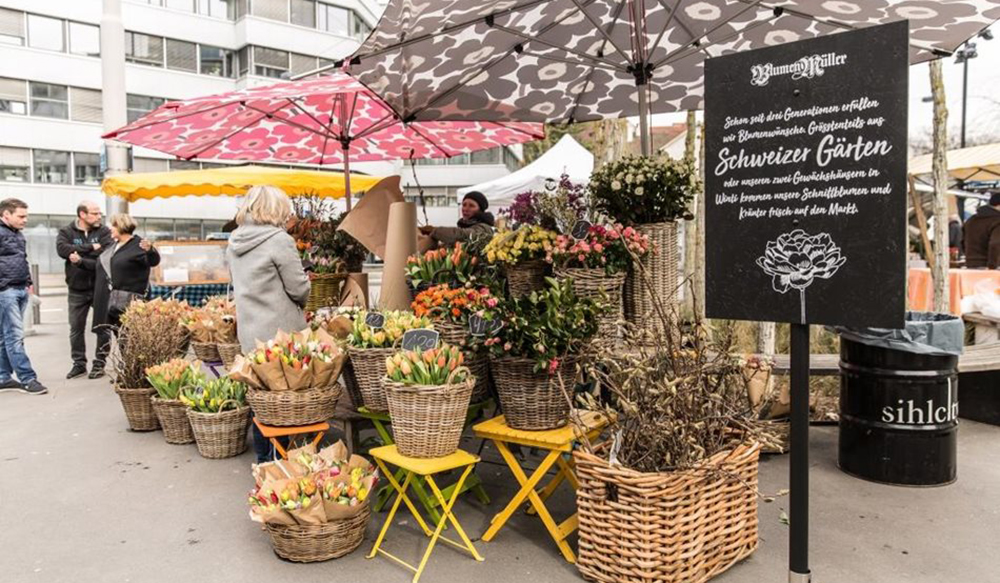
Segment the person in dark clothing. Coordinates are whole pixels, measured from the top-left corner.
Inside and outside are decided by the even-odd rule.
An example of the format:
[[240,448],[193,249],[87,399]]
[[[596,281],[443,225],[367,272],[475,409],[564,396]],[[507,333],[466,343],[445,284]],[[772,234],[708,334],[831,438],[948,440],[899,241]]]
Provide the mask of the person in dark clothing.
[[[113,245],[110,229],[101,225],[101,209],[96,203],[84,201],[77,208],[77,219],[64,227],[58,233],[56,247],[58,256],[66,260],[65,271],[68,290],[68,313],[69,317],[71,354],[73,365],[66,378],[73,379],[87,374],[86,330],[87,316],[93,305],[94,295],[94,284],[98,258],[102,251]],[[111,334],[104,328],[98,328],[97,333],[97,346],[89,379],[95,379],[104,375],[105,358]]]
[[957,260],[962,253],[962,224],[959,215],[952,215],[949,219],[948,227],[949,243],[949,249],[950,255],[953,260]]
[[965,222],[963,235],[965,248],[966,262],[966,267],[976,269],[1000,269],[1000,192],[994,192],[991,197],[988,205],[981,206],[976,213]]
[[109,222],[111,235],[115,242],[100,255],[95,276],[94,309],[93,325],[95,332],[100,328],[114,330],[118,327],[120,318],[125,306],[112,301],[112,290],[123,292],[116,296],[126,295],[131,299],[145,298],[149,289],[150,268],[160,264],[160,255],[149,241],[133,234],[136,228],[135,220],[127,214],[115,214]]
[[[8,198],[0,202],[0,391],[18,390],[25,393],[39,395],[47,392],[47,388],[39,382],[24,348],[23,315],[29,301],[29,295],[32,282],[27,258],[25,238],[21,232],[26,225],[28,216],[27,204],[18,199]],[[12,378],[16,373],[17,379]]]
[[462,217],[458,222],[457,227],[443,227],[425,226],[420,228],[421,233],[430,237],[440,246],[447,247],[453,246],[457,242],[465,242],[475,238],[492,236],[495,223],[493,215],[487,211],[488,207],[488,201],[484,195],[476,190],[464,195],[461,209]]

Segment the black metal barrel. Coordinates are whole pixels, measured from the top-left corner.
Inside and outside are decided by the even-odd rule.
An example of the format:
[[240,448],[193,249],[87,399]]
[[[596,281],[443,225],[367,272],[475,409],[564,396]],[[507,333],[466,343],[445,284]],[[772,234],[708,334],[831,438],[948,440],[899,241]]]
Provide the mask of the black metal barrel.
[[958,356],[920,354],[860,343],[841,336],[841,379],[839,437],[839,465],[842,470],[857,477],[881,483],[914,486],[944,485],[956,480],[957,470],[958,384]]

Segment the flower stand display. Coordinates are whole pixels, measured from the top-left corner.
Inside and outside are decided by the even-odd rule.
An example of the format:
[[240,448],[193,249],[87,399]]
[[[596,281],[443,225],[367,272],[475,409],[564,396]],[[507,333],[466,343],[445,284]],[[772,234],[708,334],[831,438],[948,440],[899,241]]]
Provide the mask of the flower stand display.
[[138,432],[154,431],[160,428],[159,420],[153,408],[151,399],[157,392],[151,388],[126,388],[114,386],[115,393],[119,396],[130,430]]
[[551,375],[548,370],[535,372],[535,360],[527,358],[506,357],[491,359],[491,366],[496,376],[499,398],[509,426],[518,430],[543,431],[557,428],[567,424],[570,410],[570,404],[560,385],[559,377],[560,373],[567,390],[572,393],[575,361],[561,361]]

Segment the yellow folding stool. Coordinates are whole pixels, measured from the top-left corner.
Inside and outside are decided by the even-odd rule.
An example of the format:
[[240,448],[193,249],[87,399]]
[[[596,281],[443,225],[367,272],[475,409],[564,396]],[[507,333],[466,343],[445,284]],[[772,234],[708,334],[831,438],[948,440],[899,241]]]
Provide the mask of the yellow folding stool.
[[[465,481],[479,461],[478,457],[462,450],[445,457],[424,459],[404,456],[399,453],[396,445],[374,448],[369,452],[376,462],[396,493],[396,498],[373,547],[367,558],[372,559],[379,553],[414,572],[413,583],[417,583],[436,544],[440,540],[469,553],[478,561],[484,561],[453,514],[453,506],[460,495]],[[380,548],[402,501],[430,540],[419,565],[416,567]],[[416,476],[421,476],[430,487],[441,508],[441,515],[433,532],[406,493]],[[433,479],[433,474],[464,468],[450,498],[446,500],[441,490]],[[441,534],[446,522],[450,521],[462,542],[455,541]],[[401,486],[386,464],[399,468],[406,474]]]

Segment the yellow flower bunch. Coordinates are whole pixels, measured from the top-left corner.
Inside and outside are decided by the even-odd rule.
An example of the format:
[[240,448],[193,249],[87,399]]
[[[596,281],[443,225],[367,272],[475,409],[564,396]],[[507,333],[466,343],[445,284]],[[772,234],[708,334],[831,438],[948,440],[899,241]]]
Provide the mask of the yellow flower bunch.
[[350,345],[359,348],[384,348],[391,347],[401,339],[404,333],[408,330],[420,328],[433,328],[431,320],[428,316],[419,317],[408,311],[389,311],[381,312],[385,317],[385,322],[382,328],[374,329],[368,326],[365,321],[368,312],[361,310],[355,318],[351,333],[348,339]]
[[551,252],[558,233],[533,225],[525,225],[513,231],[507,230],[501,230],[497,232],[485,247],[483,251],[489,263],[503,263],[512,265],[524,261],[546,257]]

